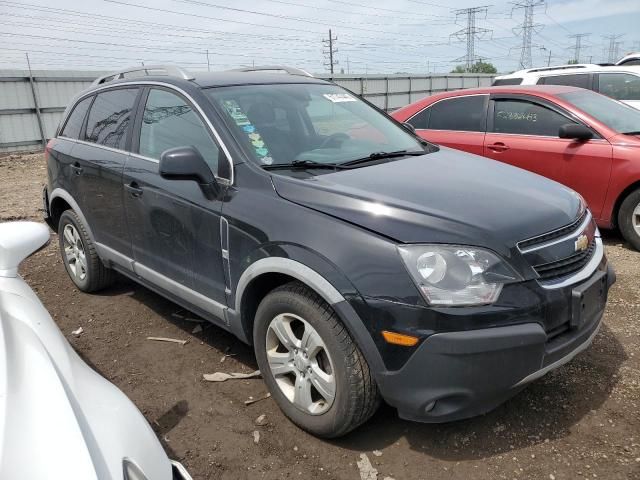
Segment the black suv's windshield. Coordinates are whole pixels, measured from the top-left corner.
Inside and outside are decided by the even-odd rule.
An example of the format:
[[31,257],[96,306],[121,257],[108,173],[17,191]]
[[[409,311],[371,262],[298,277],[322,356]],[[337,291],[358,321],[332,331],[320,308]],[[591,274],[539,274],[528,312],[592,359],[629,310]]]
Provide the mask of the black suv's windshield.
[[603,95],[586,90],[559,94],[558,96],[566,100],[615,131],[628,134],[637,134],[640,130],[640,111]]
[[369,157],[373,160],[383,158],[398,158],[397,152],[406,151],[408,155],[426,151],[424,145],[412,135],[354,95],[335,85],[321,84],[272,84],[210,88],[205,91],[225,115],[246,149],[262,166],[289,164],[300,166],[318,164],[339,164]]

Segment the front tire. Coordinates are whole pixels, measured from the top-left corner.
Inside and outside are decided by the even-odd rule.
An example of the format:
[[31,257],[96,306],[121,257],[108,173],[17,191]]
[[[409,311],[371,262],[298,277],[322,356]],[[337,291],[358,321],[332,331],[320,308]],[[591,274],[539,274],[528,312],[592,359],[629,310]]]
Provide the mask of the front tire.
[[621,205],[618,214],[618,225],[624,239],[633,246],[636,250],[640,250],[640,189],[637,189],[629,194],[624,200]]
[[65,268],[77,288],[84,292],[94,292],[111,285],[115,279],[115,272],[105,266],[99,257],[94,244],[91,240],[84,225],[76,213],[71,210],[66,210],[61,215],[58,226],[58,233],[60,250]]
[[379,405],[379,394],[367,362],[343,324],[328,304],[314,292],[299,282],[292,282],[275,289],[262,300],[256,314],[254,326],[254,347],[260,371],[274,399],[286,416],[301,428],[319,437],[329,438],[341,436],[356,428],[371,417]]

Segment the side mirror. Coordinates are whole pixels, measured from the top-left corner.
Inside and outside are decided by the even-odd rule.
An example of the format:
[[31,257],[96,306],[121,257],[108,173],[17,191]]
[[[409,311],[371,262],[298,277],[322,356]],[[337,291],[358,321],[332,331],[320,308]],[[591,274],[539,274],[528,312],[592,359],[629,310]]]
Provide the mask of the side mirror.
[[585,126],[580,124],[564,124],[559,129],[559,134],[558,134],[560,138],[580,140],[588,140],[593,138],[593,134],[592,130]]
[[411,133],[416,134],[416,128],[411,124],[407,122],[403,122],[402,124],[404,128],[410,131]]
[[208,197],[217,195],[220,189],[215,177],[210,168],[198,150],[192,146],[184,146],[169,149],[163,152],[160,157],[159,166],[159,172],[162,177],[169,180],[191,180],[197,182]]

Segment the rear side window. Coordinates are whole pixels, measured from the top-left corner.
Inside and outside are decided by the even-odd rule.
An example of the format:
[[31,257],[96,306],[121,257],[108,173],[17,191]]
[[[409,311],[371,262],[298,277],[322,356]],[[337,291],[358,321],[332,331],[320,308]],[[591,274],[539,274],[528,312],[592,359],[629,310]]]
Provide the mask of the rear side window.
[[97,95],[89,113],[85,137],[86,141],[118,149],[125,149],[126,136],[129,124],[132,118],[132,111],[138,90],[135,87],[130,89],[117,89],[104,92]]
[[498,133],[558,137],[560,126],[567,124],[576,123],[564,116],[544,106],[525,100],[510,100],[496,100],[495,104],[493,122],[493,132]]
[[640,100],[640,77],[631,74],[621,73],[603,73],[599,75],[599,92],[617,100]]
[[429,129],[440,130],[469,131],[484,132],[486,116],[485,111],[485,95],[459,97],[443,100],[430,107]]
[[411,118],[407,122],[417,129],[426,129],[428,128],[431,111],[431,108],[426,108],[416,114]]
[[91,103],[92,97],[88,97],[76,104],[60,134],[62,136],[74,139],[78,139],[88,109]]
[[590,89],[590,79],[589,74],[574,74],[572,75],[558,75],[541,77],[538,81],[537,84],[555,85],[572,86],[581,88]]
[[636,66],[640,65],[640,59],[631,59],[624,61],[617,64],[618,65],[632,66]]
[[140,134],[139,153],[147,157],[158,159],[165,150],[176,147],[187,146],[192,146],[196,148],[208,164],[214,173],[218,174],[218,163],[219,149],[199,115],[194,112],[193,107],[181,97],[168,91],[154,88],[149,91],[144,111]]
[[497,79],[491,84],[494,86],[517,85],[521,84],[523,79],[521,78],[508,78],[506,79]]

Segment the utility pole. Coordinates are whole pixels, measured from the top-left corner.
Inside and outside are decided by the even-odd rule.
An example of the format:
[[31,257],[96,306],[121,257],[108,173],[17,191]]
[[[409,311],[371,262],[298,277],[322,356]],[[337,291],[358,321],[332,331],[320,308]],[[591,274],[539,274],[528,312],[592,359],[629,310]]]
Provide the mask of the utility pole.
[[458,31],[451,34],[450,37],[454,37],[460,40],[466,40],[466,55],[455,60],[455,61],[465,61],[465,70],[469,72],[478,59],[475,54],[475,40],[480,39],[493,32],[490,30],[476,27],[476,16],[482,12],[486,16],[488,5],[455,10],[456,18],[456,24],[459,16],[466,16],[466,27]]
[[574,57],[573,59],[575,63],[580,63],[581,55],[581,51],[584,46],[582,40],[590,35],[590,33],[579,33],[577,34],[569,35],[569,38],[575,38],[575,45],[570,48],[574,50]]
[[608,42],[608,46],[607,63],[614,63],[618,58],[618,50],[621,42],[616,41],[624,35],[622,34],[618,34],[616,35],[606,35],[602,37],[610,42]]
[[550,66],[551,61],[552,51],[551,50],[546,48],[545,46],[541,46],[540,49],[548,52],[547,62],[547,66]]
[[335,55],[338,51],[334,44],[338,39],[332,35],[332,31],[333,30],[329,29],[329,39],[322,39],[323,47],[329,48],[328,50],[323,48],[323,53],[328,60],[328,61],[323,64],[328,68],[332,76],[334,73],[334,67],[339,63],[335,59]]
[[209,51],[207,48],[206,52],[207,66],[207,70],[210,71],[210,64],[209,55]]
[[34,107],[39,128],[40,138],[43,148],[46,148],[47,141],[45,136],[45,132],[43,120],[37,96],[33,74],[28,53],[25,53],[28,69],[29,75],[29,79]]

